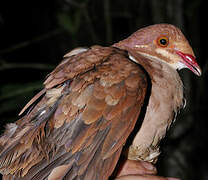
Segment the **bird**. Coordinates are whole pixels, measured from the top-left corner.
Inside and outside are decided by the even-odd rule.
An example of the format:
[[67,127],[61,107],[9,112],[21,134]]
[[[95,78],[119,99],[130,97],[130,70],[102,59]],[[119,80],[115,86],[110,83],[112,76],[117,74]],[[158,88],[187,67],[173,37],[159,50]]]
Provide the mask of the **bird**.
[[[202,72],[197,62],[192,48],[180,29],[170,24],[155,24],[140,29],[128,37],[108,47],[96,45],[86,48],[77,48],[67,53],[60,64],[47,76],[42,90],[30,100],[20,113],[22,117],[16,122],[7,124],[4,132],[0,138],[0,171],[4,179],[25,180],[46,179],[50,180],[63,179],[76,180],[80,179],[87,180],[107,180],[113,172],[128,139],[132,136],[131,142],[126,152],[127,158],[131,160],[140,160],[154,163],[160,153],[159,144],[177,115],[178,111],[184,106],[184,100],[183,83],[177,71],[188,67],[195,75],[200,76]],[[142,123],[138,129],[138,122]]]

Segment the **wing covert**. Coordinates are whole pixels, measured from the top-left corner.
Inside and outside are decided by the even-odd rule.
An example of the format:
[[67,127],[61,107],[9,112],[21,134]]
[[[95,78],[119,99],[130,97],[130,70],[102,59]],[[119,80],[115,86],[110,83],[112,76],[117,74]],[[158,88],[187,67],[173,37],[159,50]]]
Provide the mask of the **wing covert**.
[[[53,71],[45,82],[46,89],[46,93],[42,99],[30,113],[23,118],[22,123],[17,124],[18,128],[22,128],[12,134],[11,138],[5,134],[0,140],[0,145],[4,143],[5,147],[0,154],[0,171],[6,174],[12,174],[18,177],[24,176],[23,179],[43,179],[47,177],[51,177],[55,172],[59,174],[61,178],[72,179],[107,179],[112,172],[120,155],[121,150],[129,135],[133,129],[140,112],[146,92],[147,82],[144,73],[139,66],[129,60],[125,52],[112,48],[104,48],[95,46],[91,49],[69,57],[70,59],[60,65]],[[3,137],[7,137],[9,142],[5,143]],[[89,51],[92,52],[89,56]]]

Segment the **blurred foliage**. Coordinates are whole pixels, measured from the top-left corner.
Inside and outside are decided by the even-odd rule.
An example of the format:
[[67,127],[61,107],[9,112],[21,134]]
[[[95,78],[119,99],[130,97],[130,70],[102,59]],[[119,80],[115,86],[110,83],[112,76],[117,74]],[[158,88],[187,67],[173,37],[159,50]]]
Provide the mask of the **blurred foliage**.
[[[2,85],[0,91],[1,89],[0,94],[1,94],[0,97],[0,101],[7,100],[5,99],[15,98],[13,97],[18,96],[26,93],[29,92],[36,90],[40,90],[42,87],[41,82],[37,82],[39,81],[35,82],[34,82],[26,84],[13,84],[15,83],[11,84],[6,84]],[[24,87],[24,88],[21,87],[25,86]],[[0,111],[1,113],[1,109]]]
[[42,83],[47,74],[61,61],[63,55],[69,50],[78,46],[88,46],[96,44],[107,46],[126,37],[138,29],[147,25],[157,23],[171,23],[180,27],[188,38],[193,48],[198,59],[199,64],[203,67],[203,76],[200,78],[195,77],[191,72],[184,70],[181,74],[183,80],[187,102],[187,106],[182,112],[168,134],[168,138],[162,141],[162,152],[158,163],[159,173],[163,175],[183,178],[185,180],[193,180],[197,179],[204,180],[208,179],[208,172],[206,152],[207,132],[207,128],[206,113],[208,109],[207,102],[207,67],[208,69],[207,42],[208,39],[205,20],[206,16],[206,1],[202,0],[133,0],[129,1],[123,0],[105,0],[101,1],[93,0],[66,0],[22,1],[6,2],[0,1],[0,79],[1,83],[0,90],[0,123],[2,131],[5,124],[16,120],[20,117],[16,116],[24,106],[42,87]]
[[81,17],[81,12],[79,11],[77,11],[73,17],[72,15],[67,13],[63,13],[63,12],[59,14],[57,14],[58,20],[59,25],[69,32],[72,36],[75,36],[77,34],[79,27],[80,29]]

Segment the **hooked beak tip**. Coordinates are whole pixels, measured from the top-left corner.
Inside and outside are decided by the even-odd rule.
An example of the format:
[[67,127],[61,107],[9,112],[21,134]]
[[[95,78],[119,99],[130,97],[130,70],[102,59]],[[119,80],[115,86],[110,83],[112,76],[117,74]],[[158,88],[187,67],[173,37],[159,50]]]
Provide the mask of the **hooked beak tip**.
[[182,61],[181,61],[186,67],[187,68],[191,70],[192,72],[198,76],[201,76],[202,75],[202,71],[198,64],[197,65],[196,58],[192,55],[183,53],[180,51],[176,51],[176,52],[182,59]]

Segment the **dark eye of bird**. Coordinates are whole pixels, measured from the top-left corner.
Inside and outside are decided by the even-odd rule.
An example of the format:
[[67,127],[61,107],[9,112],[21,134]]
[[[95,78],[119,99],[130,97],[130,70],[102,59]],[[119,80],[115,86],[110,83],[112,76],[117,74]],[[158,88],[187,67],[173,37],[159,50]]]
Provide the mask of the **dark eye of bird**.
[[167,40],[165,39],[160,39],[160,44],[162,45],[166,45],[167,44]]
[[167,47],[169,43],[169,41],[168,37],[164,36],[160,36],[159,38],[158,36],[157,43],[158,45],[162,47]]

